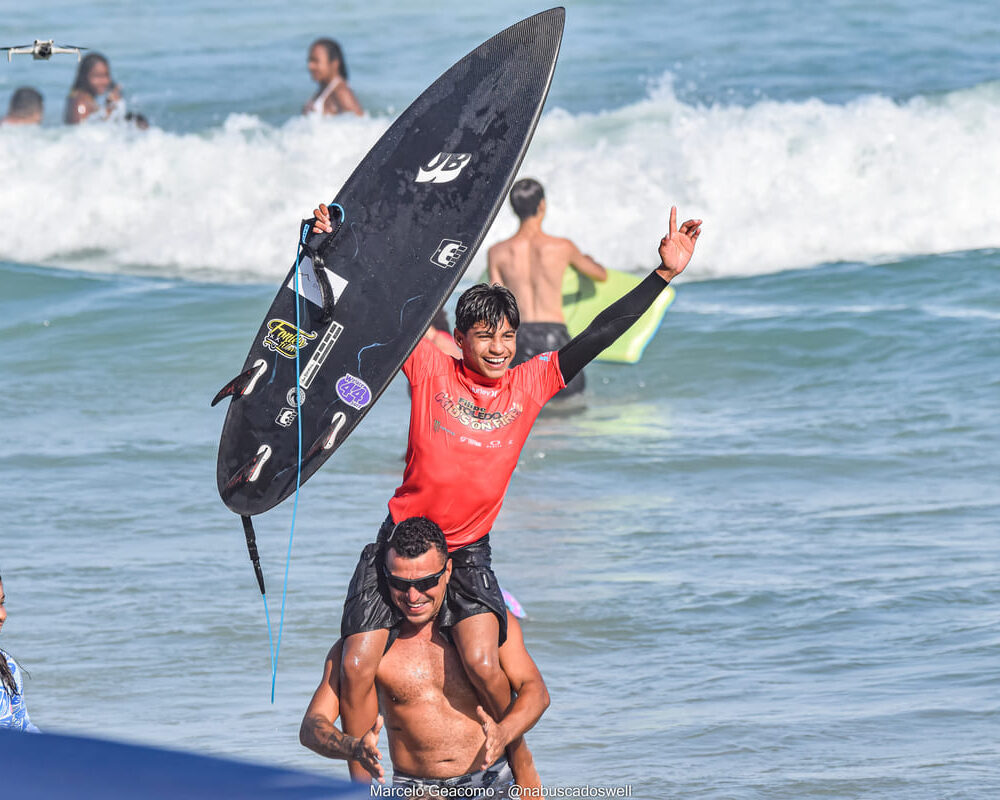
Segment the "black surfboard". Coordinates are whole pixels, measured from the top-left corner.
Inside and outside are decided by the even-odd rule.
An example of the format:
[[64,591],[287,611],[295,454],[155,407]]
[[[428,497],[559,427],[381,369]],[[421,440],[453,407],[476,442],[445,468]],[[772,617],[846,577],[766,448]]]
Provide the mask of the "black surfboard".
[[377,400],[461,278],[509,191],[539,117],[552,77],[564,26],[564,9],[555,8],[521,21],[482,44],[449,69],[408,108],[373,147],[335,197],[340,224],[332,234],[311,235],[308,222],[301,226],[297,278],[294,264],[255,337],[241,374],[220,391],[213,402],[232,396],[220,443],[217,467],[218,490],[229,509],[246,517],[264,512],[295,492],[301,427],[301,476],[303,483],[334,453]]

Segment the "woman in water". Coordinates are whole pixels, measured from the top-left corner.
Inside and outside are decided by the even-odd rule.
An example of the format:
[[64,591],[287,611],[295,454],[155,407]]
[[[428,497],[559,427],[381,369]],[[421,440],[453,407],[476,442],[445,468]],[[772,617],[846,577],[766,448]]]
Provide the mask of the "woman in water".
[[109,63],[105,57],[98,53],[90,53],[82,59],[73,85],[67,98],[64,119],[67,124],[78,124],[101,109],[96,98],[106,94],[104,117],[109,116],[121,100],[121,89],[111,78]]
[[363,109],[347,83],[348,72],[342,51],[338,43],[330,38],[322,38],[315,41],[310,47],[307,65],[311,76],[319,84],[319,88],[303,109],[303,114],[318,113],[329,115],[352,112],[358,115],[363,114]]
[[[22,671],[15,660],[0,648],[0,728],[34,732],[38,732],[38,728],[31,724],[23,697]],[[6,620],[5,595],[1,577],[0,580],[0,630]]]

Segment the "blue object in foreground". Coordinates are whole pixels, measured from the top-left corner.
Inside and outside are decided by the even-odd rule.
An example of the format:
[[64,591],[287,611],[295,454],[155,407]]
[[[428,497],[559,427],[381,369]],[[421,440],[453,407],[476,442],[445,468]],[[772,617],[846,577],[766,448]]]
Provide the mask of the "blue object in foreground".
[[219,800],[224,797],[245,800],[318,800],[322,798],[369,798],[370,790],[366,787],[296,771],[180,752],[74,736],[0,731],[0,751],[3,763],[3,796],[22,800],[64,800],[69,797],[78,800],[115,800],[121,798],[152,800]]

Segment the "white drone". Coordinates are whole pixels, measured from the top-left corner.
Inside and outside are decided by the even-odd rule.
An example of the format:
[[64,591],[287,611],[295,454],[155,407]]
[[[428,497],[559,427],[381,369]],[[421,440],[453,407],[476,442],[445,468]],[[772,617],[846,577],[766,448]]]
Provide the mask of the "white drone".
[[88,48],[72,46],[55,46],[53,40],[39,40],[35,39],[33,45],[28,45],[9,47],[0,47],[0,50],[6,50],[8,55],[8,62],[12,61],[13,54],[31,54],[34,60],[49,60],[53,54],[67,54],[76,53],[79,62],[81,58],[80,51]]

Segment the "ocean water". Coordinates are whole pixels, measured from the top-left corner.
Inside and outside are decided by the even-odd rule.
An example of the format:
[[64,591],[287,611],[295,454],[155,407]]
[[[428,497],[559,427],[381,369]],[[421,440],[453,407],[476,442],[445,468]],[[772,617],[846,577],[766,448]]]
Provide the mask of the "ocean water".
[[[571,237],[604,264],[640,273],[652,265],[670,204],[706,221],[698,250],[663,326],[637,367],[592,364],[584,411],[543,414],[526,446],[493,537],[496,572],[529,612],[524,635],[548,683],[553,704],[528,739],[543,777],[554,786],[624,786],[641,798],[994,798],[1000,790],[1000,539],[1000,372],[1000,74],[1000,22],[990,4],[910,2],[613,3],[569,2],[564,44],[548,104],[522,170],[547,186],[550,230]],[[151,2],[0,4],[0,45],[51,37],[104,51],[130,105],[153,123],[145,133],[106,123],[65,130],[58,122],[75,60],[0,62],[0,103],[19,85],[37,85],[47,102],[41,130],[0,128],[0,558],[10,616],[0,643],[28,668],[27,705],[38,726],[346,775],[346,770],[299,747],[296,730],[337,629],[346,582],[401,476],[407,421],[406,388],[397,380],[336,457],[302,489],[295,531],[275,702],[270,704],[270,660],[264,614],[237,521],[215,492],[215,452],[224,413],[207,403],[243,360],[252,334],[293,257],[297,221],[329,197],[400,110],[456,58],[537,7],[520,1],[480,9],[459,2],[298,4]],[[312,89],[304,65],[307,43],[320,34],[341,39],[365,118],[304,121],[295,115]],[[289,502],[256,520],[273,621],[277,621],[291,515]],[[485,244],[511,234],[516,224],[503,210]]]

